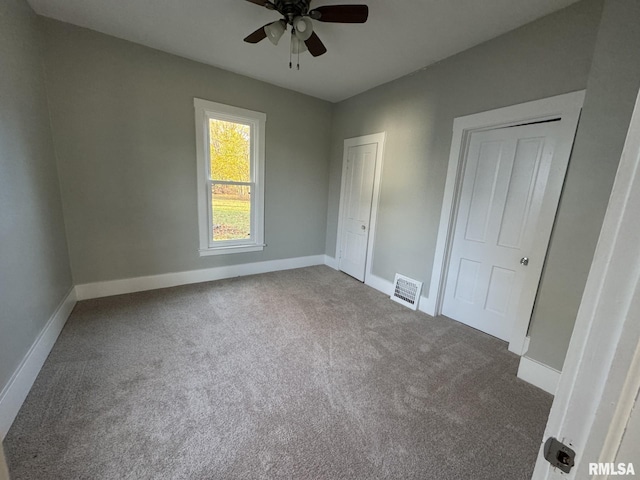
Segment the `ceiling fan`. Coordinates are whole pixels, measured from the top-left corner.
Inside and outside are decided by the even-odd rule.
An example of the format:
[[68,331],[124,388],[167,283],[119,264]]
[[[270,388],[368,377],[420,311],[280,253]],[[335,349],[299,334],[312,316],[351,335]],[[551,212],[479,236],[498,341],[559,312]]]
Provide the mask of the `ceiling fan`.
[[[307,50],[315,57],[322,55],[328,50],[314,31],[312,20],[323,22],[342,23],[366,23],[368,16],[368,5],[331,5],[321,6],[310,10],[311,0],[246,0],[252,3],[280,13],[283,18],[265,25],[246,37],[244,41],[248,43],[258,43],[267,37],[275,46],[286,31],[288,26],[291,26],[291,54],[299,54]],[[292,65],[290,60],[290,69]]]

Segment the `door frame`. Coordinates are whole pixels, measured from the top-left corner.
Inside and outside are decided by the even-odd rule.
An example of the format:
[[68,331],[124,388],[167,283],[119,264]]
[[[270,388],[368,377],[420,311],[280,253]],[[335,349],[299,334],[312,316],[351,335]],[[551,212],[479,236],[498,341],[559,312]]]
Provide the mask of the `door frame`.
[[346,169],[348,161],[348,148],[376,143],[377,147],[374,174],[374,185],[372,199],[371,214],[368,233],[364,282],[366,285],[368,279],[371,275],[372,270],[373,250],[377,219],[383,163],[386,132],[380,132],[378,133],[344,139],[340,195],[337,232],[336,241],[336,268],[339,269],[340,261],[342,254],[342,236],[344,217],[346,185]]
[[[571,140],[569,148],[557,153],[564,156],[562,160],[568,162],[586,91],[582,90],[565,94],[456,118],[453,124],[453,133],[434,259],[428,297],[422,301],[421,310],[433,316],[441,314],[446,279],[463,176],[466,156],[471,134],[475,132],[560,118],[562,125],[561,136],[570,136]],[[527,333],[531,316],[518,315],[509,345],[509,350],[519,355],[523,355],[529,347]]]
[[[587,466],[591,462],[611,463],[615,461],[633,409],[640,406],[637,399],[640,391],[640,266],[640,245],[637,240],[640,229],[637,220],[637,213],[640,209],[640,96],[638,94],[612,191],[576,320],[559,383],[551,409],[532,478],[536,480],[552,480],[584,478],[606,479],[608,475],[590,475]],[[543,444],[548,437],[555,437],[576,451],[576,465],[568,475],[552,467],[543,457]]]

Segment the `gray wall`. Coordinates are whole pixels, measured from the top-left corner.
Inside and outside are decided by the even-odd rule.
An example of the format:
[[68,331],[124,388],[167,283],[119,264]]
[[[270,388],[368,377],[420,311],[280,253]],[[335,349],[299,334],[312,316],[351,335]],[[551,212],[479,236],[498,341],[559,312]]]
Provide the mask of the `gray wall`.
[[35,15],[23,0],[0,0],[0,271],[0,392],[4,387],[51,316],[72,285],[61,206],[59,186],[51,135],[40,51],[40,39]]
[[[586,88],[587,97],[530,332],[532,339],[529,356],[560,370],[617,166],[640,77],[639,1],[635,0],[606,0],[601,26],[602,0],[587,0],[410,75],[335,105],[241,76],[64,23],[36,17],[22,0],[0,1],[0,56],[4,70],[0,78],[1,241],[0,260],[0,385],[4,385],[72,283],[70,267],[76,284],[233,264],[335,252],[343,139],[386,130],[387,142],[373,268],[373,273],[390,281],[396,271],[420,279],[429,287],[454,117]],[[198,254],[193,96],[267,113],[266,242],[265,252],[200,258]],[[49,107],[41,68],[38,28],[42,27]],[[48,111],[50,107],[61,185],[59,189]],[[61,190],[69,245],[69,258],[62,215]],[[304,121],[291,119],[305,111]]]
[[[602,1],[586,0],[415,73],[342,102],[336,106],[333,125],[326,251],[328,255],[335,256],[336,235],[343,143],[345,138],[382,131],[387,131],[387,140],[373,262],[373,274],[391,281],[396,271],[423,281],[425,290],[429,287],[452,133],[453,118],[586,88],[602,9]],[[552,321],[562,323],[564,330],[571,330],[575,316],[556,317]],[[590,250],[580,257],[588,269]],[[562,352],[548,361],[555,367]],[[580,294],[566,300],[578,304]],[[548,273],[543,281],[550,282]]]
[[640,83],[640,3],[636,0],[606,0],[588,81],[585,102],[564,189],[532,324],[530,329],[531,343],[527,356],[561,370],[591,263],[623,147]]
[[[45,60],[53,130],[58,158],[73,277],[76,284],[205,268],[233,264],[320,254],[324,254],[331,114],[332,107],[330,103],[102,34],[49,19],[41,19],[47,41]],[[266,113],[265,239],[268,245],[263,252],[199,258],[196,192],[196,163],[193,96]]]

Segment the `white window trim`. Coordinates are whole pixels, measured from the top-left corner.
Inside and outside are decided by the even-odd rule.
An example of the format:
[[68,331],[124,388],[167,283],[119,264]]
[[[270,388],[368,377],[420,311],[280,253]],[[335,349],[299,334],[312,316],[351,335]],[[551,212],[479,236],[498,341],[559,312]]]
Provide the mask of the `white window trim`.
[[[262,251],[265,245],[264,240],[264,183],[265,137],[266,114],[196,98],[194,99],[196,134],[198,215],[199,225],[199,255],[203,256]],[[210,213],[209,170],[209,133],[208,122],[210,118],[245,124],[251,126],[251,169],[252,188],[251,195],[251,239],[226,241],[215,245],[210,239],[211,226],[210,221]]]

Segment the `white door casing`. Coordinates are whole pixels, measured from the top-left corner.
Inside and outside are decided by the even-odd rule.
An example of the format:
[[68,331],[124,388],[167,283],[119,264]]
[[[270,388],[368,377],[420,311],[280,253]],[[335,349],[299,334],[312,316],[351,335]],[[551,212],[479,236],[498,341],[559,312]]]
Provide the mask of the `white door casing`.
[[373,249],[381,175],[385,133],[377,133],[345,140],[337,236],[336,243],[336,253],[338,269],[365,283],[370,275],[373,257]]
[[[589,463],[633,462],[637,477],[640,464],[640,450],[637,443],[627,443],[638,437],[637,401],[640,393],[640,252],[638,212],[640,208],[640,94],[637,99],[609,203],[579,309],[570,343],[532,478],[536,480],[602,478],[609,477],[589,474]],[[555,437],[576,451],[576,466],[566,475],[553,467],[543,457],[543,445],[548,437]]]
[[[615,441],[605,443],[614,451],[614,464],[623,463],[633,463],[635,468],[637,468],[636,473],[640,473],[640,403],[638,399],[638,388],[635,392],[636,399],[630,406],[628,412],[624,412],[629,415],[624,425],[625,418],[622,416],[620,420],[623,426],[619,435],[611,439]],[[635,372],[636,378],[640,377],[639,372]],[[603,456],[608,460],[610,456]],[[614,436],[609,435],[608,439]]]
[[[545,256],[535,257],[533,253],[546,251],[554,219],[539,218],[545,195],[554,195],[557,204],[560,191],[545,192],[551,175],[562,176],[554,183],[562,183],[566,165],[553,165],[556,132],[559,121],[473,132],[470,136],[459,199],[442,310],[443,314],[504,340],[510,340],[518,307],[522,302],[531,312]],[[554,215],[555,211],[546,211],[546,215]]]
[[[444,287],[450,255],[459,194],[463,171],[462,167],[471,135],[475,132],[555,119],[560,119],[555,148],[554,158],[562,159],[562,165],[568,163],[581,110],[584,100],[585,90],[570,93],[471,115],[459,117],[454,120],[452,141],[433,265],[432,273],[427,296],[422,298],[419,309],[431,315],[439,315],[442,311]],[[519,355],[525,354],[527,343],[527,334],[531,313],[525,310],[519,305],[512,335],[509,344],[509,350]],[[541,211],[553,210],[552,222],[557,206],[545,198]],[[563,183],[547,185],[547,191],[556,190],[560,193]],[[531,257],[544,258],[545,252],[534,252]]]

